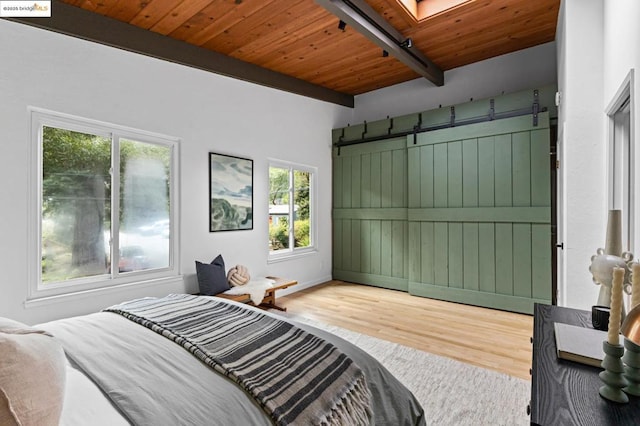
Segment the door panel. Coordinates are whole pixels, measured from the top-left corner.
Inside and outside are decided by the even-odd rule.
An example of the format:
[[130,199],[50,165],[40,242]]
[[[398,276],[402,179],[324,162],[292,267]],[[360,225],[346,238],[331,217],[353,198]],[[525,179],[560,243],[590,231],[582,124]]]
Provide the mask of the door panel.
[[551,299],[551,265],[549,165],[549,131],[548,114],[540,114],[538,126],[534,126],[531,115],[419,134],[415,145],[411,139],[407,144],[409,201],[408,216],[411,242],[409,252],[409,290],[412,294],[521,312],[532,312],[534,302],[550,303]]
[[406,255],[408,242],[407,203],[408,198],[406,137],[376,143],[357,145],[341,148],[339,156],[336,152],[333,158],[333,191],[341,195],[334,195],[333,224],[333,278],[407,291],[408,285],[408,259]]
[[530,115],[427,132],[412,136],[343,147],[333,153],[333,278],[407,291],[415,295],[521,312],[532,312],[534,302],[551,302],[551,227],[549,153],[549,113],[541,113],[535,127]]

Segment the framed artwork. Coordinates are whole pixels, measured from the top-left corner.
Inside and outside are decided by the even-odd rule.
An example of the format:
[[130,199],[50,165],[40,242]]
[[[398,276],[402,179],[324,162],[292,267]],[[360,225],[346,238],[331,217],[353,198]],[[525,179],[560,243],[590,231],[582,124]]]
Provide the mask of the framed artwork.
[[210,220],[210,232],[253,229],[253,160],[209,152],[209,187],[210,198],[209,202]]

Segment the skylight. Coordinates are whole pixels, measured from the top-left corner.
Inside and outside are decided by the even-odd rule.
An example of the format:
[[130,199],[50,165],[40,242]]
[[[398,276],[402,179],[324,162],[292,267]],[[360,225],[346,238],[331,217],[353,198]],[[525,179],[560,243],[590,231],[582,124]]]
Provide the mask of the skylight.
[[403,8],[414,20],[421,21],[435,16],[439,14],[462,5],[472,2],[476,0],[396,0]]

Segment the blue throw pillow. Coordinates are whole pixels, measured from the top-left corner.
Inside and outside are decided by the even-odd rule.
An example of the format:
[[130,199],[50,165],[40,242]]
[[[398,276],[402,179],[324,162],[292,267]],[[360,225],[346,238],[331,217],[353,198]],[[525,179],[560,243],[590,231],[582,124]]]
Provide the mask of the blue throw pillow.
[[201,295],[205,295],[212,296],[230,289],[226,276],[224,261],[221,255],[218,255],[210,264],[206,264],[196,261],[196,269],[199,286],[199,291]]

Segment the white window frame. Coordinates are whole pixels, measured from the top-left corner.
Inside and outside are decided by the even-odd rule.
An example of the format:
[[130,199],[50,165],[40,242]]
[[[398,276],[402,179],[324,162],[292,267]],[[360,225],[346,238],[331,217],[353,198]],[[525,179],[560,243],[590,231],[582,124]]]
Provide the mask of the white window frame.
[[[635,162],[635,127],[634,122],[635,112],[634,89],[634,70],[631,69],[606,109],[608,121],[608,209],[622,209],[622,233],[623,251],[629,251],[634,252],[637,241],[635,235],[637,225],[635,219],[636,206],[635,187],[635,181],[636,171],[634,166]],[[624,110],[627,120],[621,121],[619,112]]]
[[[30,123],[31,157],[29,221],[29,258],[28,291],[26,306],[36,306],[44,301],[53,300],[75,295],[99,291],[110,292],[124,287],[154,285],[173,280],[180,276],[179,245],[180,238],[179,215],[179,139],[160,134],[37,108],[29,107]],[[59,128],[102,136],[112,139],[112,151],[116,152],[121,139],[126,139],[166,146],[171,150],[172,163],[170,169],[170,196],[169,267],[137,271],[120,274],[118,270],[110,274],[80,278],[43,285],[41,261],[42,253],[42,177],[43,157],[42,134],[43,126]],[[111,221],[112,225],[110,246],[112,263],[117,264],[119,255],[117,251],[119,235],[116,228],[119,224],[119,194],[115,188],[111,195],[112,211]],[[119,157],[113,156],[111,170],[119,170]]]
[[[269,159],[267,171],[267,190],[270,191],[269,170],[272,168],[280,168],[289,170],[289,212],[290,224],[293,224],[294,202],[292,179],[294,170],[306,172],[310,173],[309,191],[310,201],[310,234],[311,244],[307,247],[301,247],[297,248],[294,246],[293,229],[293,225],[290,229],[289,244],[289,249],[273,250],[269,250],[268,263],[281,261],[317,252],[317,211],[316,198],[317,190],[318,172],[316,167],[309,166],[281,160]],[[268,211],[270,197],[267,195],[267,209]],[[269,231],[269,227],[267,223],[267,234]]]

